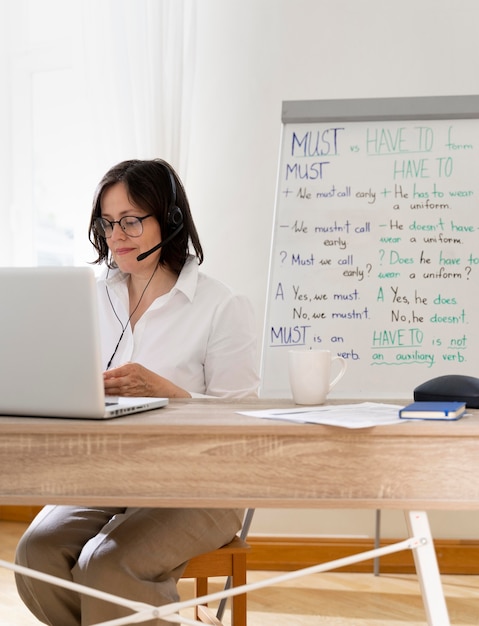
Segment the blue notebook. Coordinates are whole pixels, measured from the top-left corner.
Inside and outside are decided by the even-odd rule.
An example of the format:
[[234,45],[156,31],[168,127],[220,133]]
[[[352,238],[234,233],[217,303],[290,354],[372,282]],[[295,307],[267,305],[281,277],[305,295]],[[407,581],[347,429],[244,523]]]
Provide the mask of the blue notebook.
[[451,420],[459,419],[465,412],[467,403],[458,401],[416,401],[399,410],[399,417],[405,419],[428,419]]

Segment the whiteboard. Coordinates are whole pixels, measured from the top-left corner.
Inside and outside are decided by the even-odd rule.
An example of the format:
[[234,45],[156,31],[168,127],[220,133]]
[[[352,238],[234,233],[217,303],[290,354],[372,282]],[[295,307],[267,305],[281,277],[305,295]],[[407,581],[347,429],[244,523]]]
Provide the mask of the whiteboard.
[[479,303],[479,96],[283,102],[281,140],[261,366],[262,397],[290,397],[286,354],[293,348],[327,349],[348,359],[348,370],[329,397],[410,398],[416,385],[440,375],[453,373],[479,376],[479,328],[477,312]]

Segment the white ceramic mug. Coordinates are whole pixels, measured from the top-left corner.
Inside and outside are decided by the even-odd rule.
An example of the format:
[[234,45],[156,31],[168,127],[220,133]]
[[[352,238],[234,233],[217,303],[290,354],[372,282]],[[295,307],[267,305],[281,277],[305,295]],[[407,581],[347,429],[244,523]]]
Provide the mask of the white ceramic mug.
[[[319,405],[324,403],[328,394],[343,376],[347,367],[347,362],[343,357],[335,356],[328,350],[290,350],[288,364],[290,385],[295,403],[307,405]],[[332,364],[337,361],[340,363],[340,371],[331,381]]]

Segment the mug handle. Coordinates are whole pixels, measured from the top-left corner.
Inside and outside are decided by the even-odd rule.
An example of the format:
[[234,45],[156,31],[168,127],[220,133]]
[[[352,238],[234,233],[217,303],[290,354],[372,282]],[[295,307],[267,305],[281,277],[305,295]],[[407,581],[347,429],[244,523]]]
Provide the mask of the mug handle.
[[331,391],[334,386],[338,383],[345,373],[347,366],[347,362],[345,358],[344,360],[344,357],[339,356],[336,356],[332,357],[331,362],[332,363],[337,360],[341,361],[341,368],[339,372],[336,376],[330,383],[329,387],[329,391]]

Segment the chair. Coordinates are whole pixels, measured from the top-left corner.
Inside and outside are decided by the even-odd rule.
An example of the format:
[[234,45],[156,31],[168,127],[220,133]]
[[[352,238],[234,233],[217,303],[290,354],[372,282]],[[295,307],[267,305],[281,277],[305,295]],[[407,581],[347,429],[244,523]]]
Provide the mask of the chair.
[[[230,543],[216,550],[191,558],[181,578],[196,578],[195,587],[196,598],[208,594],[208,577],[227,576],[225,589],[246,584],[246,555],[250,548],[245,542],[255,509],[247,509],[241,531]],[[200,605],[195,608],[195,619],[204,623],[219,626],[223,626],[221,621],[226,604],[226,598],[220,602],[216,615],[206,606]],[[231,626],[246,626],[247,615],[246,610],[246,594],[240,594],[232,597],[232,603]]]

